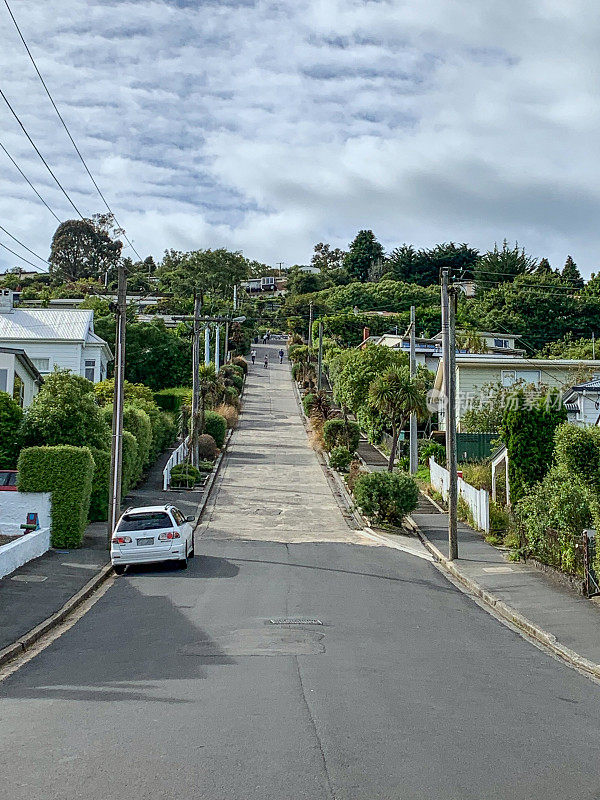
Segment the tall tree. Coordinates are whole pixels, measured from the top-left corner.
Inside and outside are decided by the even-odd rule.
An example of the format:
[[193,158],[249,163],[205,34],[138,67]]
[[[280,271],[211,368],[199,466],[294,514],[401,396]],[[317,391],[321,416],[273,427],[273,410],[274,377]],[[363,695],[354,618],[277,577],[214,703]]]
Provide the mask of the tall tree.
[[570,255],[568,255],[564,266],[561,275],[562,280],[575,288],[583,288],[584,282],[575,262]]
[[438,284],[440,271],[443,266],[448,266],[454,278],[472,278],[473,272],[479,253],[477,249],[471,247],[464,243],[458,245],[453,242],[439,244],[430,249],[423,249],[416,251],[412,245],[404,244],[400,247],[393,250],[387,260],[389,265],[388,277],[425,286]]
[[546,276],[552,274],[553,272],[552,268],[547,258],[543,257],[540,261],[535,270],[535,274],[541,276]]
[[344,259],[344,266],[353,280],[363,282],[367,281],[370,269],[379,261],[383,261],[384,257],[384,251],[383,246],[379,243],[371,230],[361,230],[350,245],[349,250]]
[[311,259],[311,264],[325,272],[343,267],[346,252],[338,248],[332,248],[329,244],[321,242],[315,245],[313,255]]
[[526,254],[523,248],[519,248],[517,241],[514,247],[510,247],[505,239],[500,250],[495,243],[494,249],[483,254],[478,260],[474,270],[474,277],[477,284],[478,293],[485,292],[488,288],[512,281],[518,276],[534,272],[537,266],[536,259]]
[[67,220],[59,225],[53,236],[49,259],[51,276],[58,282],[73,282],[79,279],[102,279],[106,273],[111,274],[117,267],[121,254],[122,242],[113,236],[124,232],[114,226],[112,215],[94,215],[91,219],[75,220]]
[[234,287],[248,275],[248,263],[241,252],[234,252],[221,248],[214,250],[198,250],[183,254],[173,250],[166,252],[158,272],[163,286],[181,296],[191,298],[198,295],[204,308],[208,297],[215,303],[230,299]]

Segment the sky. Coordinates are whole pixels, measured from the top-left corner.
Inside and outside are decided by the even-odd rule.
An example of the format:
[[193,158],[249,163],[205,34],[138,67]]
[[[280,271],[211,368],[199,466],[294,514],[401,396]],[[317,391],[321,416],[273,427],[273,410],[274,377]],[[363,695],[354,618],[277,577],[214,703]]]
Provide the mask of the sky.
[[[585,276],[600,269],[600,136],[600,5],[590,0],[388,0],[286,0],[59,0],[8,0],[54,98],[103,193],[140,255],[160,258],[165,249],[232,248],[267,264],[309,263],[315,242],[346,248],[359,229],[371,228],[388,251],[406,241],[423,248],[445,241],[466,242],[485,251],[505,238],[559,268],[570,253]],[[1,0],[0,87],[82,215],[105,210],[49,101]],[[47,257],[56,221],[0,149],[0,224],[38,254]],[[74,212],[0,98],[0,141],[61,220],[73,218]],[[0,270],[23,263],[0,248]],[[34,259],[0,231],[0,242]]]

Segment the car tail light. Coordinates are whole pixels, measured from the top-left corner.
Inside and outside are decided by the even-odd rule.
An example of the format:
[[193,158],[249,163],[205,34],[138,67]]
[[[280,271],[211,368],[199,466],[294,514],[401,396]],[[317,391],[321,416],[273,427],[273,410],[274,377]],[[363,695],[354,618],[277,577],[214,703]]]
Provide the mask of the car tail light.
[[159,534],[158,539],[160,541],[166,541],[180,538],[180,535],[178,531],[169,531],[171,532],[163,533]]
[[131,537],[127,536],[114,536],[111,541],[112,543],[123,544],[131,543],[132,541]]

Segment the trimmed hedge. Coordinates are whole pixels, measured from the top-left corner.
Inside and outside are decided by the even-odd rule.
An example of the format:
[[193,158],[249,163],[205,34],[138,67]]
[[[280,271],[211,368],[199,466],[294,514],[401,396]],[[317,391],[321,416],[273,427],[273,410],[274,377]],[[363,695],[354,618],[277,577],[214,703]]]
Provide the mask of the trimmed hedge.
[[205,411],[205,422],[204,433],[212,436],[215,441],[216,445],[219,449],[223,447],[227,430],[227,421],[225,417],[213,411]]
[[138,445],[134,436],[129,431],[123,430],[122,455],[122,499],[136,483],[136,473],[138,457]]
[[125,405],[123,413],[123,427],[135,437],[138,446],[136,467],[137,471],[136,482],[141,478],[144,470],[149,464],[151,459],[152,437],[152,427],[150,418],[145,411],[135,406],[129,405]]
[[336,447],[340,446],[345,447],[353,453],[357,450],[360,438],[360,429],[358,423],[350,422],[345,423],[343,419],[333,419],[325,422],[323,429],[323,438],[326,449],[330,452]]
[[52,492],[51,505],[51,542],[54,547],[74,548],[81,546],[89,512],[94,470],[94,461],[90,449],[86,447],[79,448],[66,445],[31,447],[22,450],[18,462],[18,489],[23,492]]
[[208,434],[201,434],[198,438],[198,452],[199,458],[203,460],[213,461],[217,458],[218,450],[214,438]]
[[241,356],[237,356],[232,359],[232,365],[239,367],[242,369],[243,374],[247,374],[248,368],[248,363],[245,358]]
[[22,420],[23,414],[22,410],[18,404],[5,392],[0,392],[0,469],[14,469],[18,460],[19,448],[18,431]]
[[181,463],[173,467],[170,472],[171,486],[175,488],[180,487],[190,488],[200,481],[204,474],[200,470],[188,463]]
[[315,398],[315,393],[310,392],[305,394],[302,399],[302,403],[305,415],[309,418]]
[[175,387],[161,390],[154,393],[154,400],[159,407],[164,411],[175,413],[179,412],[182,405],[191,393],[191,389],[184,387]]
[[353,459],[352,453],[346,447],[335,447],[330,454],[330,466],[338,472],[347,472]]
[[91,450],[95,465],[93,476],[89,511],[88,518],[90,522],[107,520],[108,514],[110,471],[111,456],[110,452],[101,450],[95,448]]
[[404,517],[416,508],[419,494],[416,482],[410,475],[400,472],[378,472],[363,475],[359,477],[354,485],[353,493],[356,501],[366,515],[375,518],[380,521],[395,524],[401,523]]

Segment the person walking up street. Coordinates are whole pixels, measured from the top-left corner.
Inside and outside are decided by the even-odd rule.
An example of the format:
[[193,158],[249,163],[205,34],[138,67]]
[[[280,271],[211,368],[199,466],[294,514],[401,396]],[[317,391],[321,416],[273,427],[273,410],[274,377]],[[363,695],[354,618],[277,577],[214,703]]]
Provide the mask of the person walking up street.
[[251,360],[253,365],[255,364],[256,354],[256,350],[252,350],[251,353]]
[[283,363],[284,351],[285,350],[281,349],[279,351],[279,363],[281,364]]
[[265,355],[264,360],[264,365],[265,369],[268,369],[268,357],[269,356]]

